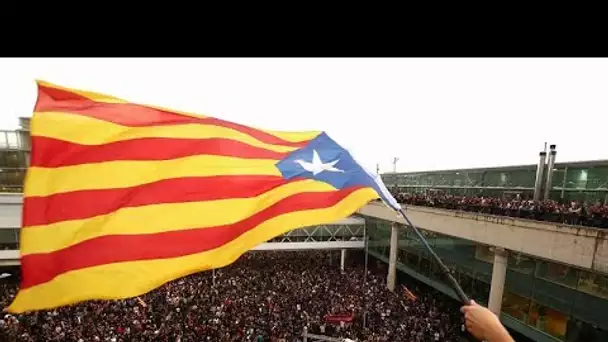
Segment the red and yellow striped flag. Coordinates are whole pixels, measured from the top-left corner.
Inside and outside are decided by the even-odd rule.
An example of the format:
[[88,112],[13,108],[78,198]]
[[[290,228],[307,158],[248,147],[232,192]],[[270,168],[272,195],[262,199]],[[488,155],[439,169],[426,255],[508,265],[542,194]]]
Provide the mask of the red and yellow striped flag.
[[[39,81],[37,101],[31,123],[32,153],[25,184],[21,244],[22,281],[20,291],[8,310],[13,313],[52,308],[92,299],[118,299],[138,296],[174,279],[196,272],[224,266],[233,262],[243,253],[261,243],[295,228],[326,223],[346,217],[371,200],[379,197],[379,188],[361,177],[364,173],[337,169],[343,162],[322,163],[322,159],[337,150],[317,147],[309,152],[306,148],[310,142],[330,139],[323,132],[279,132],[262,130],[218,119],[130,103],[110,96],[65,88]],[[311,162],[300,160],[289,161],[296,150],[311,157]],[[349,156],[343,153],[338,158],[345,161]]]

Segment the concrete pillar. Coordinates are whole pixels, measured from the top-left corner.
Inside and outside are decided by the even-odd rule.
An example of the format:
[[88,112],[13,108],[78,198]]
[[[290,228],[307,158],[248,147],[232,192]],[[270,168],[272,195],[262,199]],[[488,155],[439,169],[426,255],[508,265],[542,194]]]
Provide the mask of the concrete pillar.
[[341,249],[341,256],[340,267],[341,271],[344,271],[345,267],[346,251],[346,249]]
[[396,268],[398,245],[398,223],[393,223],[391,230],[390,241],[389,262],[389,266],[387,278],[387,287],[390,291],[394,291],[396,282]]
[[494,259],[490,291],[488,304],[488,308],[493,312],[498,315],[500,314],[504,289],[507,268],[508,256],[508,251],[499,247],[494,247]]
[[544,175],[546,156],[546,152],[540,152],[540,154],[539,163],[537,167],[533,198],[535,202],[541,199],[542,195],[542,190]]
[[552,188],[552,181],[554,172],[554,168],[556,156],[556,145],[550,145],[550,152],[549,159],[547,164],[546,181],[545,185],[543,198],[544,200],[549,199],[551,190]]

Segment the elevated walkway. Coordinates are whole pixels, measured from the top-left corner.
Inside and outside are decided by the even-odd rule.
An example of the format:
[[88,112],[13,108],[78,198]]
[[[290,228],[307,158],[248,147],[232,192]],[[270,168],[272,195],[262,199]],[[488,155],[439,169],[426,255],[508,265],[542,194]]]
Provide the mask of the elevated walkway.
[[[420,228],[425,230],[468,240],[485,245],[494,246],[544,259],[604,273],[608,273],[608,231],[600,229],[507,217],[426,207],[406,206],[406,212],[412,222]],[[367,216],[405,224],[404,220],[393,211],[381,203],[373,202],[359,210],[359,214]]]
[[[364,241],[323,241],[321,242],[271,242],[263,243],[255,247],[253,250],[260,251],[281,250],[288,251],[311,250],[337,250],[364,249]],[[0,250],[0,266],[16,266],[20,265],[19,254],[19,250]]]
[[340,241],[338,242],[293,242],[263,243],[252,249],[257,251],[262,250],[289,250],[293,251],[304,250],[330,250],[357,249],[364,249],[364,241]]
[[[521,219],[424,207],[407,206],[406,211],[413,222],[418,226],[438,255],[448,266],[467,294],[500,316],[505,325],[535,341],[543,342],[571,340],[583,326],[596,331],[603,336],[608,328],[608,286],[607,263],[608,243],[605,230]],[[366,231],[369,235],[368,251],[371,256],[388,264],[387,285],[388,289],[396,289],[397,269],[457,299],[453,290],[444,283],[445,279],[412,230],[403,227],[404,221],[392,210],[380,203],[371,203],[357,212],[366,219]]]

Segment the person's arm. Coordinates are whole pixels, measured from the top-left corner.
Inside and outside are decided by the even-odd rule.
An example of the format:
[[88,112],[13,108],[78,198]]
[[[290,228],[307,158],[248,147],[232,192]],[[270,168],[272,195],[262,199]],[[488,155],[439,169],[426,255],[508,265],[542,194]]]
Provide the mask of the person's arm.
[[488,309],[479,305],[473,301],[471,301],[470,305],[466,305],[461,308],[461,312],[465,315],[465,325],[468,331],[477,339],[481,341],[494,342],[515,342],[506,329],[502,324],[497,316]]

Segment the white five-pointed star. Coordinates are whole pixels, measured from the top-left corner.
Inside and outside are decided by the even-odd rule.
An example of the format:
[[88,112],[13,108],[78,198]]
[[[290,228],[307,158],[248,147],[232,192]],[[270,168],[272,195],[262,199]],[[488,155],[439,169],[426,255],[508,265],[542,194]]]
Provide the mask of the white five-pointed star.
[[304,170],[314,173],[312,175],[316,175],[324,171],[337,172],[345,172],[342,170],[338,169],[333,166],[341,160],[339,159],[326,163],[323,163],[320,158],[316,150],[313,150],[313,155],[312,162],[309,162],[301,160],[296,160],[295,162],[301,165]]

